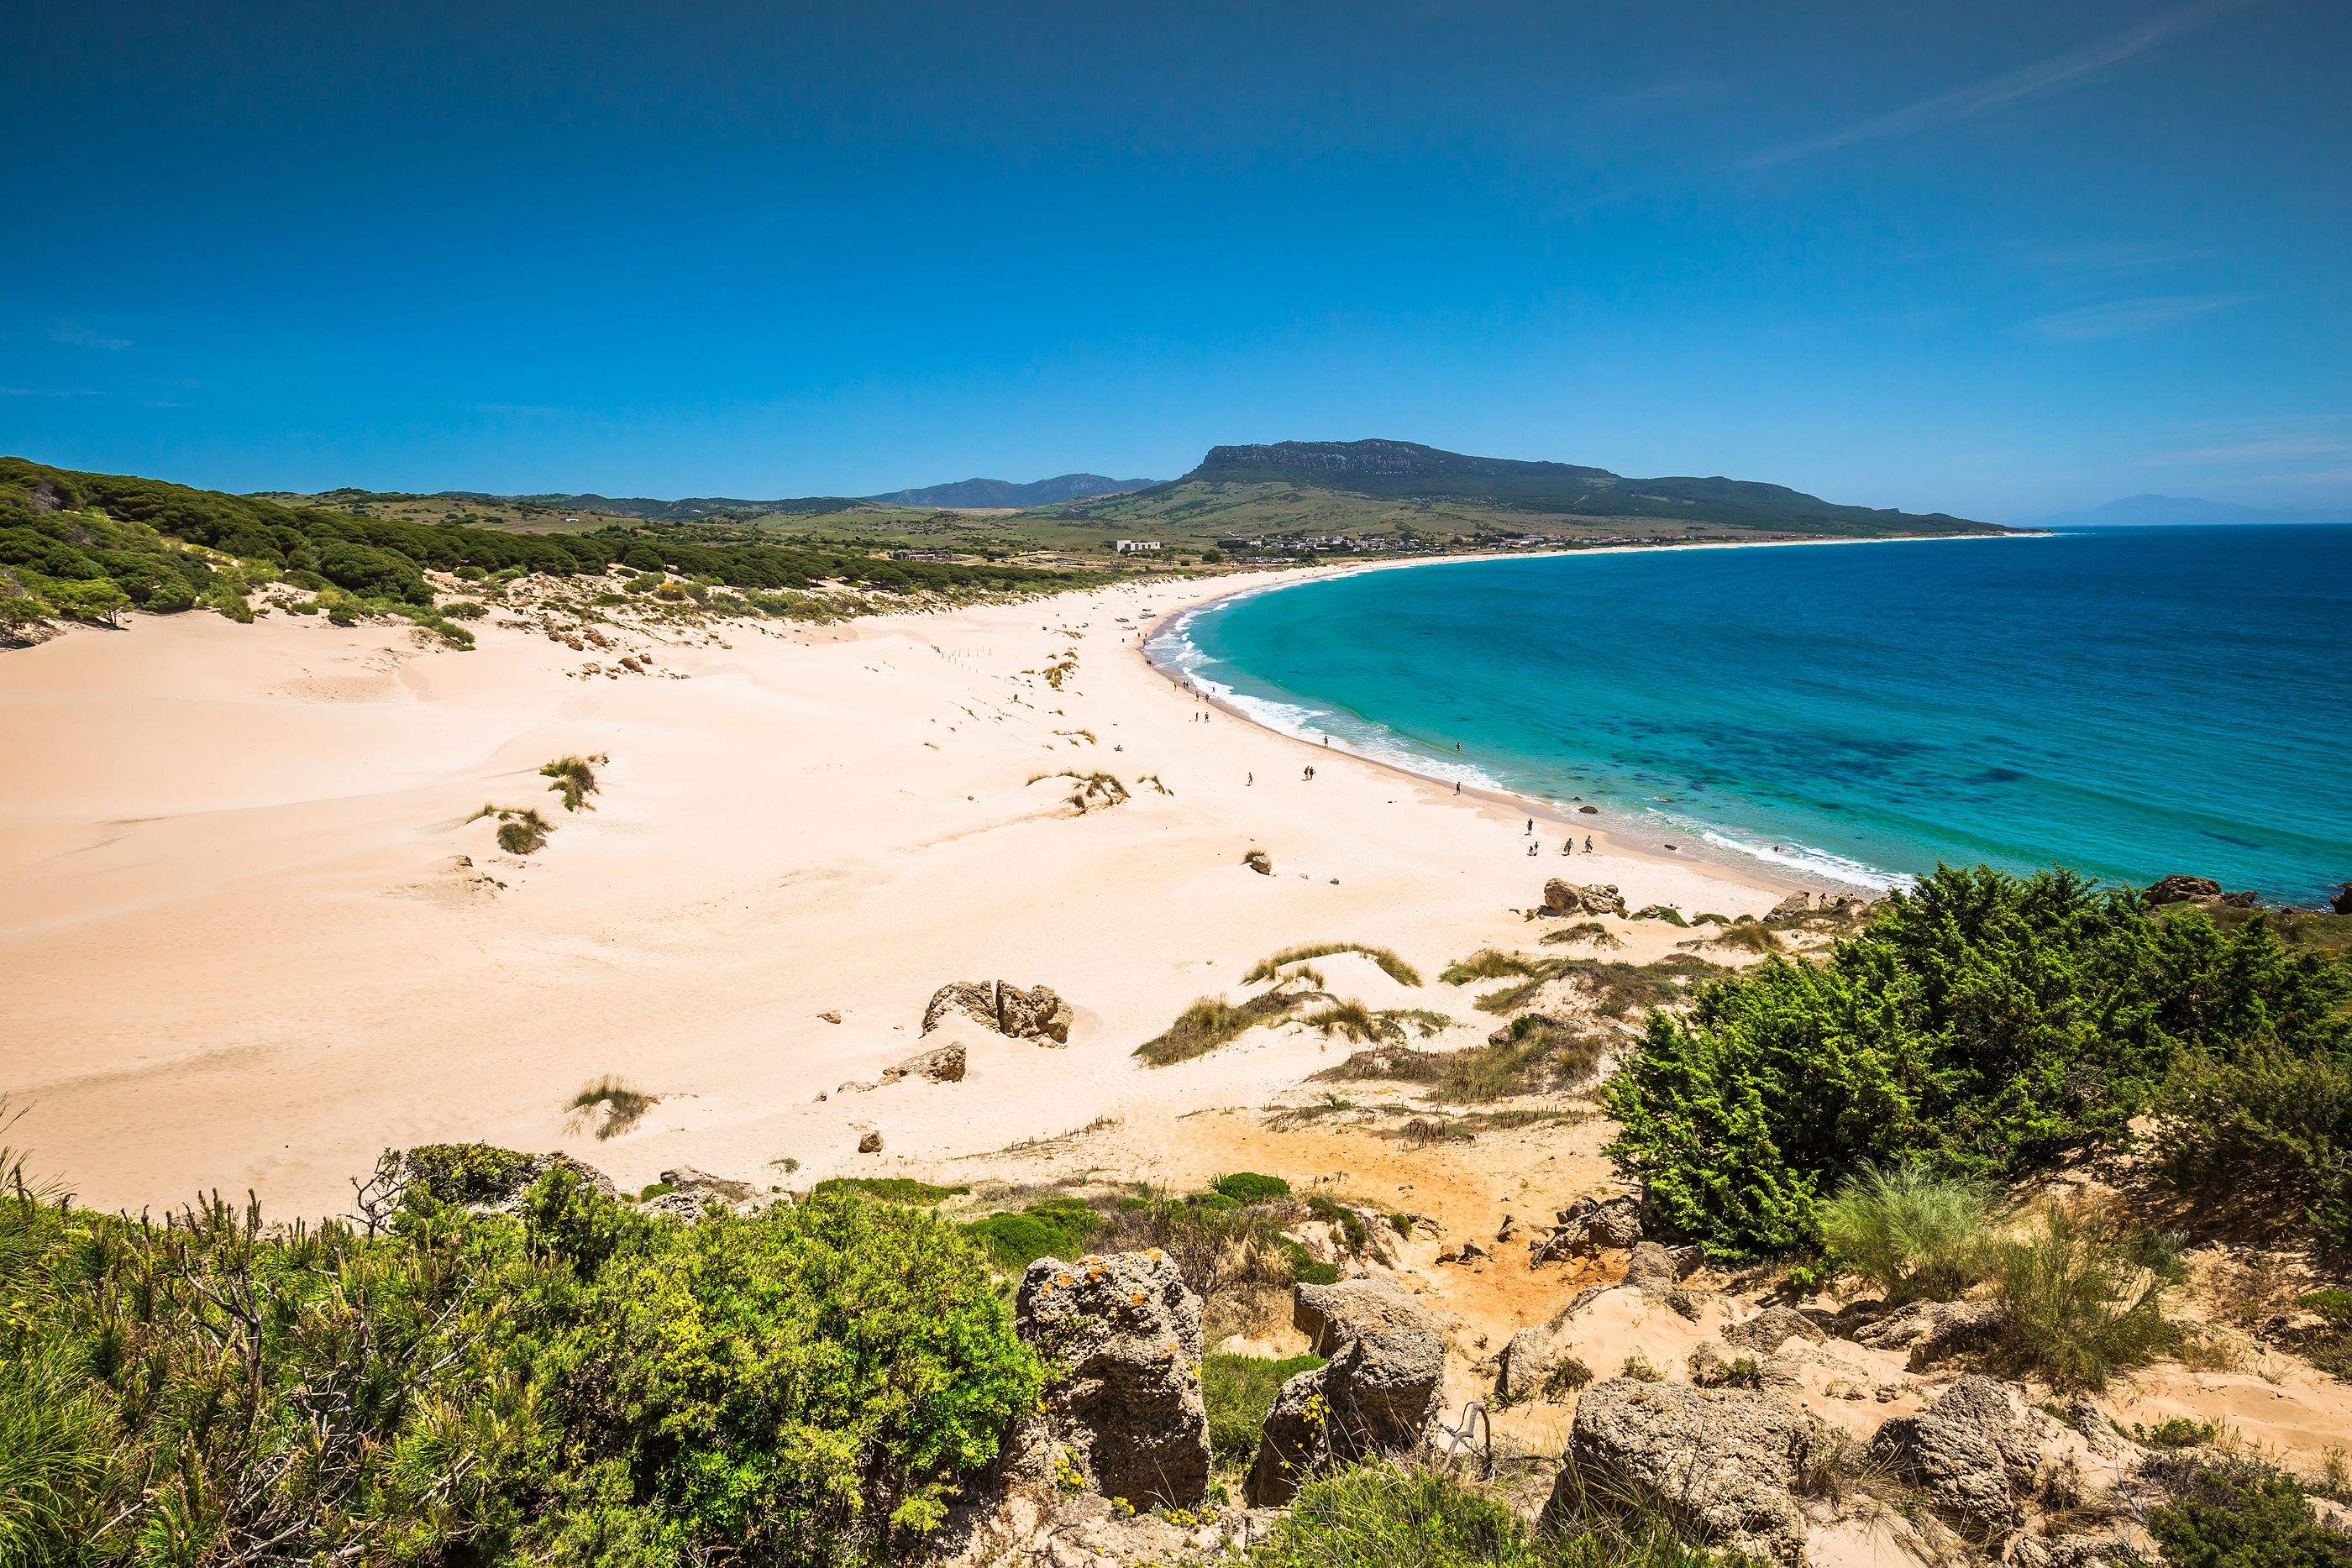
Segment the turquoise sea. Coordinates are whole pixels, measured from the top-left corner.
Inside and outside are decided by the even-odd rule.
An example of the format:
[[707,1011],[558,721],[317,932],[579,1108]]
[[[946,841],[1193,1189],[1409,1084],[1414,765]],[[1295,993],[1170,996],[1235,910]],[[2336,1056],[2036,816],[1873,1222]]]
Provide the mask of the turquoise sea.
[[1826,882],[1880,888],[1947,860],[2026,868],[2056,863],[2134,883],[2189,871],[2286,903],[2315,904],[2352,873],[2352,526],[2103,530],[2033,538],[1544,556],[1356,573],[1229,599],[1176,620],[1154,637],[1151,655],[1270,724],[1414,768],[1550,800],[1594,802],[1621,829],[1723,857],[1751,857]]

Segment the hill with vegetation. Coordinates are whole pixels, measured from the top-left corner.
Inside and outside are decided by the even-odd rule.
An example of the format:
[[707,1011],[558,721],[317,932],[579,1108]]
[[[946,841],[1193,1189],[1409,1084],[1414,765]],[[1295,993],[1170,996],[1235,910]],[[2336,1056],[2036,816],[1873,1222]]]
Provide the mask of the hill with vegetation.
[[0,458],[0,632],[60,620],[110,622],[127,609],[168,614],[202,608],[250,621],[253,594],[266,584],[283,583],[310,593],[306,608],[336,616],[397,615],[428,625],[461,645],[472,638],[445,616],[440,600],[457,584],[430,577],[494,584],[532,575],[583,581],[611,577],[678,579],[682,586],[726,587],[756,611],[759,597],[835,584],[886,594],[1034,591],[1068,586],[1069,575],[1012,566],[898,559],[857,545],[702,524],[614,524],[588,533],[529,532],[450,521],[433,523],[207,491],[146,478],[63,470],[16,458]]
[[1082,472],[1026,483],[977,477],[960,482],[908,489],[866,498],[873,501],[932,507],[1021,509],[1147,488],[1157,483],[1148,479],[1118,480]]
[[1786,486],[1720,477],[1632,478],[1592,466],[1465,455],[1399,440],[1214,446],[1193,470],[1170,484],[1069,509],[1082,515],[1135,524],[1152,519],[1197,524],[1222,517],[1232,527],[1286,526],[1308,519],[1338,525],[1350,517],[1391,528],[1496,530],[1590,537],[1605,533],[1650,539],[1929,537],[2002,533],[2008,529],[1945,514],[1918,514],[1837,504]]

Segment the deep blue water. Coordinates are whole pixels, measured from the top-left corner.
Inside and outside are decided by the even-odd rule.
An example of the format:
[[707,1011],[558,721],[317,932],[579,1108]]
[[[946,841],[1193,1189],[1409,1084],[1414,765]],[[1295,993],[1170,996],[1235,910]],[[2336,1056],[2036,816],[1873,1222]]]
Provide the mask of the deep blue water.
[[2024,869],[2055,863],[2136,883],[2186,870],[2287,902],[2314,903],[2352,872],[2352,527],[2108,529],[2045,538],[1546,557],[1363,573],[1225,601],[1186,618],[1156,639],[1153,653],[1283,728],[1318,733],[1438,776],[1458,773],[1537,798],[1596,802],[1622,828],[1875,886],[1948,860]]

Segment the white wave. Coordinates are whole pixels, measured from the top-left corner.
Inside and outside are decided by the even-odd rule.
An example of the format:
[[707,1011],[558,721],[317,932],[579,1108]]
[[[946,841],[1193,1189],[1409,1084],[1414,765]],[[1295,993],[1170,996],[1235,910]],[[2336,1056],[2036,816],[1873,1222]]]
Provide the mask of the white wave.
[[1701,829],[1700,837],[1708,843],[1759,861],[1789,868],[1812,877],[1860,887],[1880,894],[1913,884],[1916,878],[1907,874],[1890,873],[1832,852],[1797,844],[1774,844],[1738,838],[1715,829]]

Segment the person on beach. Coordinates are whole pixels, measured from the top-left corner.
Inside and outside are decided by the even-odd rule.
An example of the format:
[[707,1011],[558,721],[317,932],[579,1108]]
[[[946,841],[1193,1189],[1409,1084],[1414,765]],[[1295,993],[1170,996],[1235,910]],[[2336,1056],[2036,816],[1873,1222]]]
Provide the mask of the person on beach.
[[1462,792],[1462,787],[1461,783],[1458,779],[1454,785],[1454,791],[1458,797]]
[[1586,835],[1584,846],[1584,852],[1589,854],[1594,852],[1591,836]]
[[1305,768],[1303,777],[1306,781],[1312,781],[1315,776],[1315,768],[1310,765]]
[[1254,786],[1254,771],[1245,775],[1245,785]]

